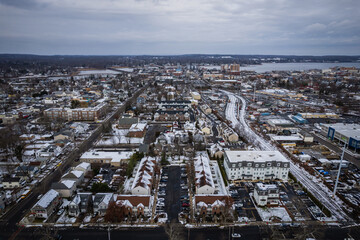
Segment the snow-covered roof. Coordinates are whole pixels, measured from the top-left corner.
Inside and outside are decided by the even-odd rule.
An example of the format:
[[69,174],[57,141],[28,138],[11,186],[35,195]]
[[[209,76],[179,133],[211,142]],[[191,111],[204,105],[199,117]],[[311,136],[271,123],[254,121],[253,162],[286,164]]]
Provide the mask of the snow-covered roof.
[[204,154],[199,154],[195,159],[194,166],[195,164],[195,185],[199,187],[201,187],[207,185],[214,187],[214,184],[211,172],[210,164],[209,161],[210,161],[208,157]]
[[144,187],[144,188],[148,189],[151,187],[152,183],[152,178],[156,161],[156,158],[150,157],[144,157],[141,161],[139,165],[139,167],[137,173],[133,182],[132,189],[133,189],[138,186]]
[[118,159],[122,160],[125,159],[129,159],[133,154],[133,152],[115,151],[111,152],[105,151],[87,151],[89,152],[85,152],[80,158],[81,159],[108,159],[112,161]]
[[69,189],[73,188],[76,183],[76,181],[70,180],[62,180],[61,183],[62,183]]
[[70,172],[73,174],[78,178],[80,178],[84,173],[81,171],[75,170]]
[[145,122],[142,122],[138,123],[132,124],[129,130],[129,131],[133,132],[140,131],[144,131],[147,125],[147,123]]
[[94,202],[94,203],[98,203],[97,204],[101,203],[105,203],[107,206],[113,198],[113,193],[98,193],[95,195]]
[[82,169],[86,170],[91,168],[91,164],[86,162],[83,162],[79,164],[74,168],[77,169]]
[[246,161],[249,162],[270,162],[274,161],[279,162],[290,162],[278,151],[225,151],[225,153],[229,161],[234,163]]
[[35,206],[39,206],[43,208],[47,208],[54,200],[55,199],[61,195],[58,192],[52,189],[50,189],[47,193],[43,195],[41,199],[35,204]]

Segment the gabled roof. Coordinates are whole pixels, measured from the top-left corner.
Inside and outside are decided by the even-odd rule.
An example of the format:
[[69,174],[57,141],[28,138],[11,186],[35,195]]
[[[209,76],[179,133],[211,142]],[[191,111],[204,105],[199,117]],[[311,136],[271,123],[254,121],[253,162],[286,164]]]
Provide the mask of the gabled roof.
[[142,195],[141,196],[129,195],[118,195],[117,197],[117,201],[122,200],[122,201],[127,200],[134,206],[139,206],[137,205],[142,204],[144,206],[149,206],[150,204],[150,196],[146,196]]
[[139,165],[139,167],[133,183],[132,188],[133,189],[138,186],[144,187],[144,188],[148,189],[151,187],[152,183],[152,179],[155,166],[156,162],[156,158],[150,157],[144,157],[141,161]]
[[43,208],[47,208],[50,204],[55,198],[59,197],[60,194],[56,191],[52,189],[50,189],[47,193],[43,195],[43,196],[34,206],[34,207],[38,206]]
[[214,187],[214,184],[211,172],[209,161],[210,161],[209,158],[201,154],[195,158],[195,164],[194,162],[195,168],[195,184],[197,187],[201,187],[207,185],[213,187]]

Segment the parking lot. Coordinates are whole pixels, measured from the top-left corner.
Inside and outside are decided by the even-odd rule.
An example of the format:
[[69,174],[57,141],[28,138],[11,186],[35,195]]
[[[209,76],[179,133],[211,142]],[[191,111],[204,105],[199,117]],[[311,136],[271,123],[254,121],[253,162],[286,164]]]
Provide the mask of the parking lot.
[[235,186],[230,186],[229,191],[230,189],[231,196],[234,200],[235,209],[237,213],[239,218],[247,218],[251,221],[262,221],[262,220],[255,207],[252,201],[251,201],[249,193],[253,191],[253,183],[242,182]]
[[156,206],[156,210],[157,214],[166,212],[168,216],[168,220],[171,222],[178,222],[178,217],[180,212],[188,216],[189,210],[189,200],[186,167],[174,166],[169,167],[163,167],[161,176],[159,184],[157,205]]

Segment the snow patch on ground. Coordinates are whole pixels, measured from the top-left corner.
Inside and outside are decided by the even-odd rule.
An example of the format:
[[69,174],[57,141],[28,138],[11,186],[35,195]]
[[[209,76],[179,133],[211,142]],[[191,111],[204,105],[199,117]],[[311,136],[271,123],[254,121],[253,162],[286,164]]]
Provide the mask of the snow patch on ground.
[[285,208],[281,207],[272,207],[270,208],[257,208],[257,210],[259,214],[263,221],[271,221],[277,218],[281,219],[281,221],[288,222],[292,221],[291,217],[290,217]]
[[74,217],[70,217],[68,216],[66,211],[64,211],[64,212],[59,218],[56,222],[56,223],[63,224],[70,224],[70,223],[72,224],[76,222],[76,218]]

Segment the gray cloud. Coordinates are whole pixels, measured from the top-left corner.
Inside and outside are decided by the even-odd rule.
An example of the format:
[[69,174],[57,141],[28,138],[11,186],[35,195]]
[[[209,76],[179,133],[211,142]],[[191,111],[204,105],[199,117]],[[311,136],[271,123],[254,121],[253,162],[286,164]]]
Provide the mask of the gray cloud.
[[215,0],[108,0],[22,0],[18,1],[0,0],[0,52],[7,53],[72,54],[172,54],[195,53],[272,54],[312,54],[316,55],[331,54],[360,54],[360,29],[358,25],[359,19],[360,1],[354,0],[335,1],[331,0],[305,1],[289,0],[232,0],[219,1]]

